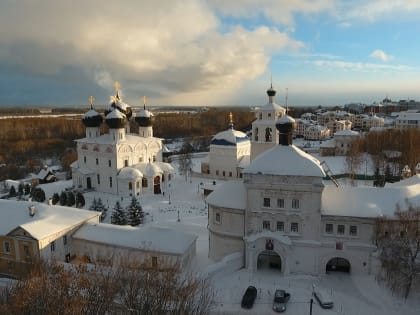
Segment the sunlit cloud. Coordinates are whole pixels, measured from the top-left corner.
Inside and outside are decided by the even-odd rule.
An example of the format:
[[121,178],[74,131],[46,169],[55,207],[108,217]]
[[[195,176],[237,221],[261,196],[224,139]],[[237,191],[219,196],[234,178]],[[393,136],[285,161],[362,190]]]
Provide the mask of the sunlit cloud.
[[383,50],[377,49],[378,50],[374,50],[370,55],[371,59],[372,58],[378,59],[384,62],[387,62],[393,59],[394,59],[394,57],[385,53]]

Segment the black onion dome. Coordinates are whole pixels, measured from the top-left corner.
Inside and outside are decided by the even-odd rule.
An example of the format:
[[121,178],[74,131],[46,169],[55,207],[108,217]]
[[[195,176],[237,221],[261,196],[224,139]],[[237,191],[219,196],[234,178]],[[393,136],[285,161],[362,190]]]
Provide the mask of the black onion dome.
[[116,96],[111,98],[111,101],[108,108],[105,111],[105,116],[106,116],[115,109],[119,110],[121,113],[125,115],[128,120],[132,117],[133,113],[131,108],[129,105],[122,101],[118,93],[117,94]]
[[271,85],[270,87],[267,91],[267,95],[271,97],[276,95],[276,89],[275,91]]
[[114,129],[126,128],[125,127],[127,119],[126,116],[117,109],[114,109],[106,115],[105,121],[109,128]]
[[293,132],[296,126],[296,122],[293,118],[286,114],[280,118],[276,121],[276,127],[279,132],[279,143],[282,145],[291,145],[292,143],[292,138]]
[[103,120],[102,116],[96,111],[94,110],[92,106],[91,105],[91,109],[83,115],[82,122],[85,126],[86,127],[99,127],[101,124]]
[[149,111],[145,109],[143,109],[137,114],[136,115],[135,120],[139,126],[143,127],[147,127],[152,126],[155,120],[155,118],[153,114]]

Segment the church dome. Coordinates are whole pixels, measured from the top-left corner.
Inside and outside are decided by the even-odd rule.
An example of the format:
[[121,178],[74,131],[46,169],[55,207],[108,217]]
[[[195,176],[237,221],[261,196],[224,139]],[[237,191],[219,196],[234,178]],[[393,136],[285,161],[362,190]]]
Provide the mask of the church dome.
[[279,145],[263,153],[254,160],[242,173],[247,174],[282,175],[287,176],[302,176],[325,177],[325,173],[319,161],[315,158],[293,145]]
[[118,174],[118,178],[123,179],[132,180],[136,180],[143,177],[143,174],[138,170],[134,168],[130,167],[125,167],[121,169]]
[[112,110],[116,109],[118,110],[125,115],[128,120],[132,117],[133,112],[132,111],[131,106],[126,103],[122,101],[118,93],[117,93],[115,97],[111,97],[111,100],[108,107],[105,112],[106,117]]
[[248,137],[245,133],[236,130],[232,128],[227,129],[227,130],[220,132],[213,137],[210,144],[216,145],[235,146],[239,143],[241,142],[250,141]]
[[143,127],[147,127],[152,126],[155,119],[154,115],[149,111],[144,108],[145,109],[140,110],[135,116],[135,120],[138,124],[139,126]]
[[273,89],[272,84],[269,89],[267,91],[267,95],[270,97],[274,97],[276,94],[276,90]]
[[104,119],[102,117],[96,110],[95,111],[91,105],[91,109],[83,115],[82,122],[85,126],[86,127],[99,127]]
[[126,116],[117,109],[114,109],[106,115],[105,121],[109,128],[113,129],[117,129],[124,128],[127,120]]

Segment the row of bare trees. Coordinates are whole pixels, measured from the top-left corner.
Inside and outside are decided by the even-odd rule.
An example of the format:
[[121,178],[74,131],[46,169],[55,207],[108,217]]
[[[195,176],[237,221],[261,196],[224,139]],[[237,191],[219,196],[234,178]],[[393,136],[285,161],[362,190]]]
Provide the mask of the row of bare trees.
[[157,314],[195,314],[200,315],[208,314],[212,308],[213,295],[207,280],[180,272],[176,267],[163,269],[149,268],[144,265],[136,266],[127,262],[119,266],[111,268],[90,269],[85,265],[71,268],[49,263],[37,264],[27,278],[18,281],[1,292],[0,301],[0,314],[32,314],[36,315],[63,314]]
[[416,166],[420,161],[420,130],[413,128],[401,130],[395,129],[391,129],[379,132],[370,132],[365,136],[357,139],[352,142],[346,158],[347,169],[350,175],[355,175],[357,171],[365,160],[362,153],[369,153],[372,159],[374,168],[379,174],[384,175],[387,171],[395,175],[399,176],[404,166],[408,165],[413,172]]

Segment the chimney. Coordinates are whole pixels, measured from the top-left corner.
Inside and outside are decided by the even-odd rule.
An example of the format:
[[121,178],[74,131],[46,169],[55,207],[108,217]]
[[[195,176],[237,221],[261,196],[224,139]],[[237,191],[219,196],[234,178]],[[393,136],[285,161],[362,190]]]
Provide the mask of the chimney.
[[34,205],[32,205],[28,207],[29,210],[29,214],[32,218],[35,214],[35,210],[36,210]]

